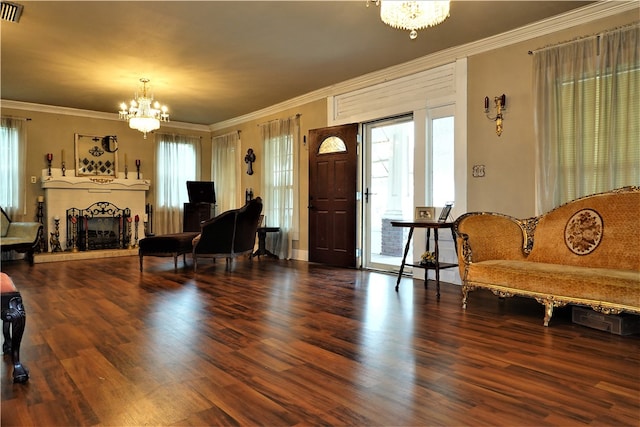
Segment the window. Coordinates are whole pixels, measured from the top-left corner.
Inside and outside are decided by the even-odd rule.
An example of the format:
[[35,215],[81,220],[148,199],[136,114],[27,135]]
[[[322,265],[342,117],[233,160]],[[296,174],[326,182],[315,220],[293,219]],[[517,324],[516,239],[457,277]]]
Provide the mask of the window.
[[236,204],[238,193],[237,189],[238,175],[238,164],[239,160],[238,151],[240,145],[239,132],[233,132],[228,134],[215,137],[212,140],[212,171],[211,175],[216,186],[217,198],[217,212],[223,212],[237,207]]
[[442,207],[455,201],[455,179],[454,148],[454,116],[447,116],[431,119],[431,124],[430,139],[432,155],[431,169],[432,175],[432,205]]
[[186,181],[199,180],[199,168],[200,138],[180,135],[157,134],[158,145],[157,150],[155,206],[156,220],[156,234],[163,234],[181,232],[183,228],[183,204],[188,201]]
[[25,173],[26,151],[26,119],[2,118],[0,128],[0,183],[0,204],[5,210],[9,216],[15,219],[16,215],[22,215],[26,214],[25,192],[26,190],[24,182]]
[[[633,90],[631,82],[640,80],[640,71],[636,69],[614,76],[610,73],[603,76],[595,76],[576,81],[570,81],[562,85],[561,96],[562,103],[561,122],[563,133],[560,153],[561,174],[566,180],[567,201],[580,195],[584,195],[633,183],[633,173],[640,162],[640,146],[638,142],[640,134],[640,120],[618,120],[609,116],[611,112],[606,109],[613,108],[626,116],[623,109],[630,109],[631,116],[640,118],[640,93]],[[622,139],[617,143],[611,144],[610,136],[624,133],[637,136],[629,140]],[[614,79],[620,90],[616,100],[602,100],[614,87]],[[576,108],[574,102],[582,102],[583,106]]]
[[287,259],[292,257],[292,240],[298,240],[299,222],[297,208],[298,200],[297,152],[296,148],[299,130],[298,116],[282,120],[275,120],[260,126],[263,143],[264,162],[263,173],[263,212],[266,226],[277,226],[282,231],[278,234],[272,233],[267,237],[269,246],[274,248],[273,252],[281,258]]
[[537,191],[538,211],[545,212],[561,204],[586,195],[640,183],[640,124],[640,54],[637,47],[640,42],[640,25],[630,27],[536,52],[534,58],[534,85],[537,140],[539,146],[537,162]]

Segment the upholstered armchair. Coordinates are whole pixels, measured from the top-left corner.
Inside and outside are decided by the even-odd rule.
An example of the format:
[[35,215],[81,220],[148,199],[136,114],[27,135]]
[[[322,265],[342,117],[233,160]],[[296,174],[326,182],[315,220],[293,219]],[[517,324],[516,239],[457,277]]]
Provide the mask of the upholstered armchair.
[[33,265],[34,253],[39,244],[39,240],[41,235],[42,225],[38,222],[14,222],[9,218],[4,209],[0,208],[0,228],[1,232],[0,237],[0,247],[3,252],[13,250],[22,253],[26,253],[28,262]]
[[226,258],[228,264],[236,257],[244,255],[251,255],[254,248],[259,218],[262,211],[262,201],[259,197],[250,201],[242,208],[226,211],[215,217],[201,223],[201,234],[193,240],[193,250],[194,271],[196,271],[198,258]]

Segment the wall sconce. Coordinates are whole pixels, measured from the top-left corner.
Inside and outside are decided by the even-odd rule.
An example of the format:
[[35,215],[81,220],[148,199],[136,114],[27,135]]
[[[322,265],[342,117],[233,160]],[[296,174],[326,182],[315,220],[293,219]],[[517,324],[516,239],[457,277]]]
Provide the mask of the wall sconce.
[[496,122],[496,133],[499,137],[502,133],[503,127],[503,113],[506,109],[506,94],[501,94],[503,95],[494,97],[494,102],[496,111],[496,115],[493,117],[489,115],[489,97],[485,97],[484,102],[484,111],[488,119]]

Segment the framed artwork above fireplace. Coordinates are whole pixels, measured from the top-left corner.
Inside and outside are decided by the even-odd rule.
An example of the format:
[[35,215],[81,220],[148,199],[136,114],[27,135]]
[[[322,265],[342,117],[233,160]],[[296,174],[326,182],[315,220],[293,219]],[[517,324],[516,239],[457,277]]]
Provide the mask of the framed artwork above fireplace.
[[118,161],[117,148],[113,149],[116,137],[109,135],[100,136],[94,135],[86,135],[74,133],[75,141],[75,159],[76,165],[75,170],[76,176],[88,176],[117,177],[117,165]]

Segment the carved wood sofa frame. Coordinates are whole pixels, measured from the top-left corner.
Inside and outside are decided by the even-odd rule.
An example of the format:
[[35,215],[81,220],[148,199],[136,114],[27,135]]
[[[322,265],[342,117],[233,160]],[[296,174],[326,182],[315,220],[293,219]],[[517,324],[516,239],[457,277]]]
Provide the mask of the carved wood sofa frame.
[[466,310],[470,290],[486,289],[501,297],[519,296],[533,298],[545,306],[544,326],[548,326],[555,308],[571,304],[586,306],[604,314],[617,314],[623,312],[640,314],[640,220],[638,216],[640,204],[640,187],[627,187],[579,198],[538,217],[519,219],[495,212],[473,212],[461,215],[453,224],[457,240],[460,274],[462,278],[462,307]]

